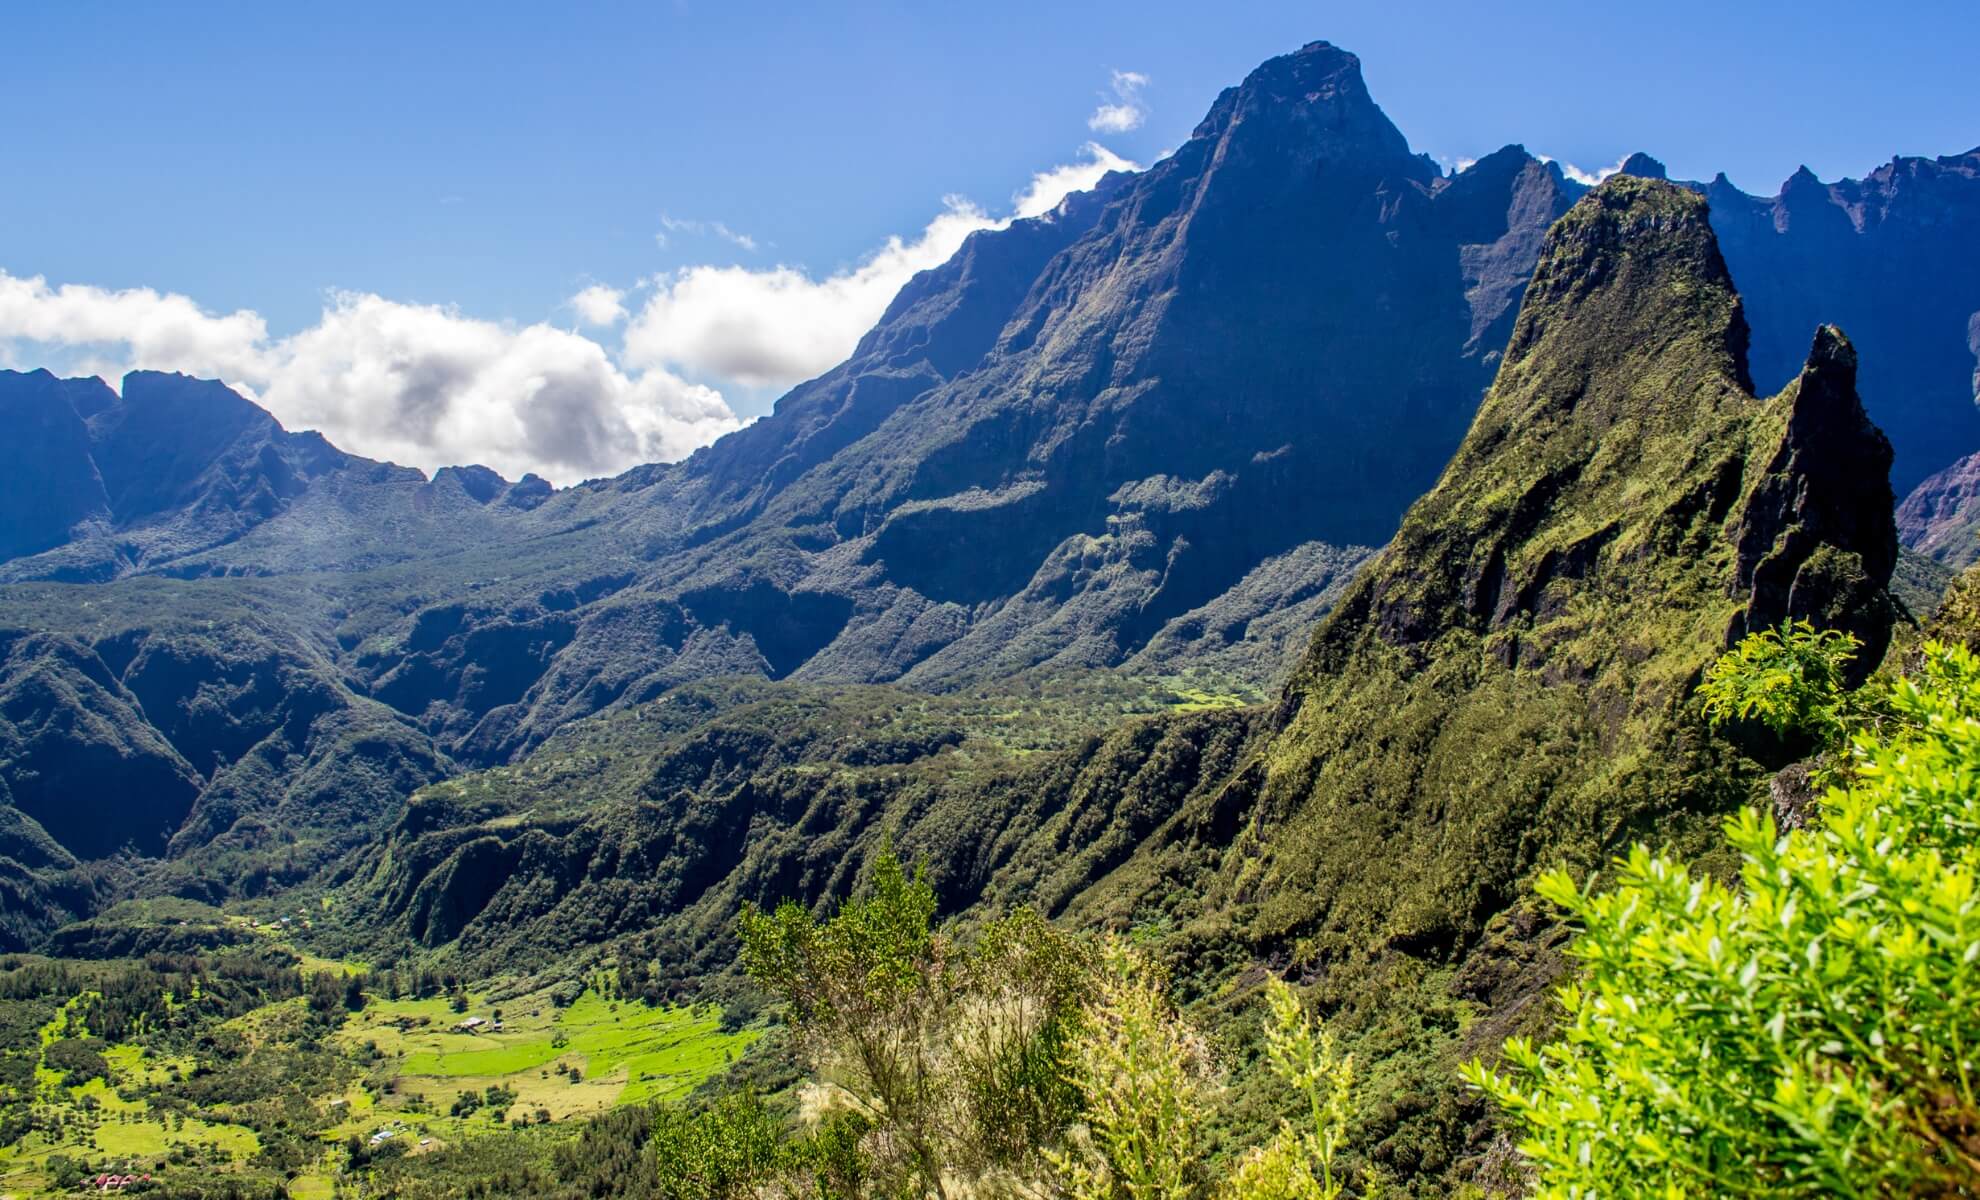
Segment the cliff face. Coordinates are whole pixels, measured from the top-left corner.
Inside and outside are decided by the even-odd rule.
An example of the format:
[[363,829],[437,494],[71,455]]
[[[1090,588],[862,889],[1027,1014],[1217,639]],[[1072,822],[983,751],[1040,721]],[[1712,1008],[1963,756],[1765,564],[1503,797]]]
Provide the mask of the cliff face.
[[1721,176],[1700,188],[1712,204],[1714,229],[1746,302],[1753,329],[1752,367],[1763,388],[1788,379],[1799,369],[1808,329],[1821,322],[1840,325],[1863,351],[1862,394],[1866,407],[1895,447],[1890,481],[1900,497],[1960,457],[1980,451],[1980,408],[1976,408],[1975,370],[1980,348],[1969,331],[1980,310],[1980,147],[1959,156],[1897,158],[1862,178],[1823,183],[1803,168],[1771,198],[1748,196]]

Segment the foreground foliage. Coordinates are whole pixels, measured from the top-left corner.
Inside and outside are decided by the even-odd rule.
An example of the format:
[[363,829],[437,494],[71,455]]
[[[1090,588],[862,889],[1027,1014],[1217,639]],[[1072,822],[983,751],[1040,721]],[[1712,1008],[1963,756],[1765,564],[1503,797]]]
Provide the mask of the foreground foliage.
[[1744,860],[1739,886],[1730,886],[1640,846],[1615,865],[1615,879],[1578,884],[1563,870],[1542,877],[1539,894],[1566,909],[1585,930],[1571,952],[1584,963],[1583,978],[1559,992],[1568,1020],[1562,1038],[1542,1048],[1515,1038],[1502,1073],[1473,1062],[1466,1073],[1528,1132],[1521,1149],[1539,1166],[1541,1197],[1762,1195],[1838,1196],[1965,1195],[1980,1189],[1980,1121],[1975,1058],[1980,1036],[1980,661],[1963,646],[1927,642],[1910,677],[1872,684],[1863,698],[1844,697],[1834,665],[1845,643],[1804,628],[1752,636],[1713,671],[1710,695],[1721,717],[1755,717],[1778,730],[1849,732],[1818,827],[1780,834],[1770,818],[1749,810],[1728,820],[1727,835]]
[[965,948],[933,928],[935,897],[922,872],[909,876],[890,850],[876,864],[870,895],[846,903],[826,922],[791,902],[768,914],[749,907],[742,916],[743,963],[750,976],[784,1002],[787,1016],[834,1101],[880,1129],[875,1167],[892,1185],[947,1196],[952,1180],[1033,1171],[1037,1155],[1069,1117],[1075,1097],[1064,1081],[1061,1058],[1084,976],[1082,948],[1027,910],[990,924]]

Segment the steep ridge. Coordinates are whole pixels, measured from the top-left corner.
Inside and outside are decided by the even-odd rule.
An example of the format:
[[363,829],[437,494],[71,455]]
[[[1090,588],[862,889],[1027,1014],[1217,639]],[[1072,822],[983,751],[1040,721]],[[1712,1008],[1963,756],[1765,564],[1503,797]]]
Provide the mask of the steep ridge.
[[886,837],[930,867],[947,911],[961,911],[995,892],[1029,897],[1055,913],[1134,850],[1185,798],[1228,777],[1264,714],[1259,710],[1221,709],[1127,723],[1106,732],[1053,731],[1012,720],[1006,696],[985,703],[884,687],[724,682],[689,684],[653,702],[569,726],[517,765],[423,788],[383,842],[353,855],[338,870],[345,935],[353,949],[390,958],[409,944],[435,948],[471,972],[537,970],[570,955],[617,954],[655,963],[660,977],[687,992],[730,970],[734,960],[733,922],[740,903],[841,896]]
[[[457,766],[402,715],[357,692],[318,648],[289,633],[263,597],[229,603],[231,620],[214,628],[203,606],[176,608],[183,596],[154,587],[155,608],[141,628],[118,627],[79,634],[37,631],[56,622],[28,617],[27,628],[0,628],[0,802],[13,837],[0,841],[0,877],[13,876],[22,895],[57,893],[75,898],[43,907],[25,902],[0,930],[0,949],[16,950],[122,888],[175,892],[211,900],[293,884],[372,836],[416,787],[457,772]],[[127,853],[171,861],[140,879],[124,868],[63,880],[77,860],[104,860]]]
[[1885,589],[1897,552],[1887,473],[1891,450],[1855,396],[1856,354],[1834,327],[1820,327],[1800,375],[1772,400],[1755,400],[1747,378],[1745,318],[1700,199],[1669,184],[1620,177],[1583,200],[1551,233],[1495,386],[1447,471],[1325,623],[1283,698],[1278,732],[1263,759],[1248,830],[1230,849],[1219,899],[1261,941],[1309,937],[1329,957],[1366,955],[1385,945],[1441,955],[1472,942],[1538,859],[1566,854],[1591,865],[1621,838],[1686,836],[1740,797],[1753,772],[1729,744],[1704,736],[1689,694],[1704,666],[1742,632],[1797,617],[1852,630],[1866,641],[1863,671],[1880,660],[1896,610]]

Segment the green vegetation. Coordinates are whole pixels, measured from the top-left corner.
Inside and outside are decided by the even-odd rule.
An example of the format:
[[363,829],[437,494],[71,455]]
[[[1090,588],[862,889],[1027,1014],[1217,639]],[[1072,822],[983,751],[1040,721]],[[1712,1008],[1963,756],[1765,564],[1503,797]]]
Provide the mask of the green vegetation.
[[[557,1073],[598,1085],[579,1092],[593,1103],[573,1106],[568,1099],[550,1098],[549,1106],[559,1117],[605,1104],[677,1097],[739,1056],[758,1035],[754,1030],[726,1031],[719,1010],[660,1007],[609,999],[597,991],[587,991],[568,1007],[556,1007],[548,995],[527,995],[490,1010],[501,1014],[499,1026],[460,1031],[461,1016],[442,1000],[375,1000],[352,1018],[341,1035],[348,1044],[374,1044],[380,1053],[395,1056],[398,1087],[418,1092],[434,1090],[425,1080],[464,1078],[501,1081],[558,1063]],[[545,1089],[529,1087],[522,1094],[522,1108],[533,1108],[532,1098]],[[549,1091],[567,1095],[568,1089],[552,1087]]]
[[1814,738],[1825,744],[1839,739],[1854,715],[1849,709],[1853,695],[1844,689],[1848,665],[1858,654],[1861,645],[1855,638],[1835,630],[1817,630],[1805,620],[1749,635],[1709,669],[1700,690],[1706,716],[1721,725],[1736,719],[1757,721],[1780,737]]
[[1080,1027],[1069,1052],[1068,1075],[1081,1089],[1083,1125],[1066,1149],[1050,1156],[1066,1191],[1077,1200],[1180,1200],[1200,1193],[1206,1174],[1200,1142],[1213,1069],[1203,1040],[1178,1016],[1152,968],[1119,938],[1109,938],[1101,950],[1101,971],[1082,1010]]
[[1083,965],[1078,947],[1028,911],[991,923],[965,948],[934,929],[935,897],[921,873],[908,877],[890,850],[883,850],[874,869],[870,896],[849,901],[823,923],[788,901],[769,914],[746,908],[742,916],[743,965],[753,979],[778,998],[818,1078],[879,1133],[872,1161],[883,1191],[901,1188],[946,1198],[958,1181],[1000,1174],[1037,1175],[1039,1153],[1069,1118],[1074,1098],[1065,1084],[1063,1053],[1079,994]]
[[1520,1039],[1507,1043],[1505,1074],[1473,1063],[1466,1073],[1527,1131],[1520,1149],[1540,1167],[1540,1196],[1836,1196],[1967,1195],[1980,1188],[1980,1102],[1973,1054],[1980,1037],[1980,661],[1964,646],[1928,641],[1909,675],[1873,683],[1862,698],[1846,696],[1834,667],[1855,643],[1799,628],[1751,636],[1715,668],[1709,686],[1716,713],[1818,732],[1835,758],[1819,824],[1781,834],[1771,818],[1749,809],[1728,820],[1725,834],[1743,862],[1737,887],[1639,845],[1615,865],[1613,878],[1582,886],[1565,870],[1543,875],[1538,893],[1568,911],[1582,930],[1570,952],[1583,965],[1580,979],[1560,993],[1565,1032],[1542,1048]]
[[143,1172],[176,1189],[219,1178],[245,1189],[272,1187],[328,1195],[337,1181],[383,1157],[432,1154],[463,1140],[687,1093],[742,1055],[761,1030],[726,1028],[718,1010],[656,1007],[617,995],[610,973],[576,987],[567,1005],[546,993],[518,995],[495,1006],[453,983],[453,994],[498,1017],[462,1018],[446,995],[391,997],[401,986],[446,990],[443,977],[297,969],[295,957],[261,939],[246,949],[215,955],[78,963],[23,957],[0,959],[0,1190],[34,1196],[75,1172]]

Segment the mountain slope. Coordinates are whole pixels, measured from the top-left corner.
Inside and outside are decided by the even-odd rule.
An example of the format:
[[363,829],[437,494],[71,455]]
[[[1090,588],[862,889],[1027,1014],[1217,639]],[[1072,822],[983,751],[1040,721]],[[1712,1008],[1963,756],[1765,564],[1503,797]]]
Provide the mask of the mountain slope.
[[1969,455],[1923,480],[1900,505],[1896,519],[1905,545],[1953,568],[1965,568],[1980,559],[1980,453]]

